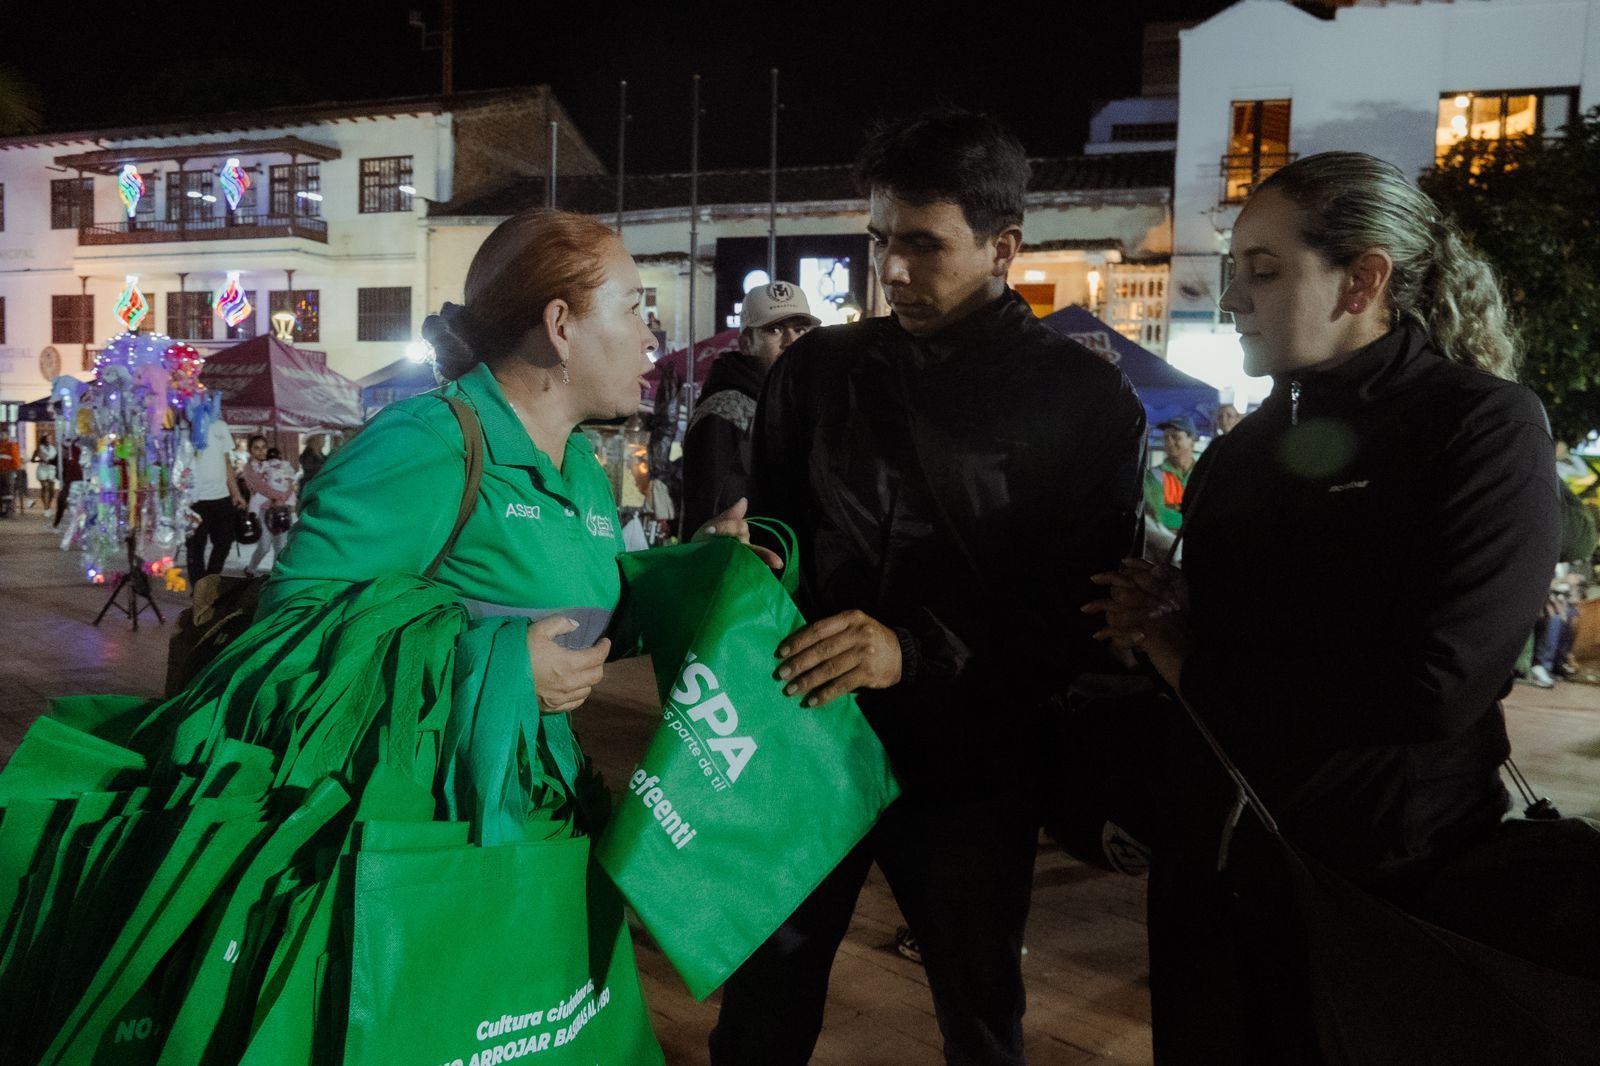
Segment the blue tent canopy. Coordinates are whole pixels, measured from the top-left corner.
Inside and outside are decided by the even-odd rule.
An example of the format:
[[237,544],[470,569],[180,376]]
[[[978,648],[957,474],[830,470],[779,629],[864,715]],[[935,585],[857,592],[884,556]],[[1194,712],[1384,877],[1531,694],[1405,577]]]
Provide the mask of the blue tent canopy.
[[1202,434],[1215,433],[1214,416],[1221,399],[1217,389],[1178,370],[1157,356],[1113,330],[1110,326],[1081,308],[1071,305],[1045,316],[1042,321],[1057,332],[1081,343],[1119,367],[1132,383],[1146,411],[1148,422],[1152,430],[1161,422],[1180,416],[1191,417]]
[[438,385],[432,363],[401,359],[357,380],[361,390],[361,401],[368,418],[377,410],[387,405],[433,389]]

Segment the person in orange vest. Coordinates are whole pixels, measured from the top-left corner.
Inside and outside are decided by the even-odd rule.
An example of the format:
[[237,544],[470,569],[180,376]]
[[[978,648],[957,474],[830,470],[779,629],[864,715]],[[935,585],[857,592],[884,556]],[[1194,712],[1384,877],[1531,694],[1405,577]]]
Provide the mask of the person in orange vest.
[[1175,531],[1181,528],[1183,519],[1182,509],[1185,487],[1195,463],[1194,447],[1198,434],[1193,420],[1185,415],[1162,422],[1158,426],[1163,432],[1163,446],[1165,457],[1160,465],[1147,471],[1145,482],[1145,499],[1147,512],[1166,530]]
[[0,493],[7,501],[5,508],[0,513],[9,517],[13,507],[20,513],[23,505],[16,492],[18,479],[17,472],[23,469],[20,449],[17,442],[13,439],[10,427],[0,427],[0,482]]

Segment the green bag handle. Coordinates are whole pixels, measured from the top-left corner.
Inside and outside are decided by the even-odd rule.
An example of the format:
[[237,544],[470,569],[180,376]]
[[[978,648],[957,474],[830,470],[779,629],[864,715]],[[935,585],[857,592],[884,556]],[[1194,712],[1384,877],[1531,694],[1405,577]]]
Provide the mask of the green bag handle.
[[748,525],[769,534],[777,540],[784,558],[784,567],[777,575],[782,586],[791,597],[797,592],[800,578],[798,538],[790,526],[777,519],[762,517],[753,517],[746,520]]

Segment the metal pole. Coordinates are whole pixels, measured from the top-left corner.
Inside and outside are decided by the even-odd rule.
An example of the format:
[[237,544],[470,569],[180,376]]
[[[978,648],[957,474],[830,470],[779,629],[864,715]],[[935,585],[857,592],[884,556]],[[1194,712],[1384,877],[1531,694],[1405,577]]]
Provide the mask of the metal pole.
[[685,388],[687,399],[685,420],[692,418],[695,404],[695,378],[696,290],[698,247],[698,158],[700,111],[700,75],[695,73],[692,77],[689,267],[688,308],[688,346],[686,356],[687,377]]
[[80,342],[80,367],[84,372],[92,369],[88,361],[87,352],[87,346],[90,340],[92,328],[92,322],[89,313],[87,288],[88,276],[80,276],[80,302],[78,310],[78,319]]
[[558,123],[554,120],[549,120],[547,129],[548,149],[547,178],[547,207],[554,208],[556,204],[556,182]]
[[619,121],[617,167],[617,213],[616,228],[619,236],[623,229],[626,131],[628,118],[627,107],[627,82],[623,79],[620,83],[619,98]]
[[777,68],[772,68],[770,72],[771,86],[771,123],[770,146],[769,203],[769,221],[767,271],[770,280],[777,280],[776,263],[777,183],[778,149],[778,117],[779,107],[778,84],[779,72]]
[[454,83],[453,68],[453,41],[454,33],[453,0],[442,0],[442,30],[441,34],[442,56],[442,75],[443,95],[450,96],[453,92]]

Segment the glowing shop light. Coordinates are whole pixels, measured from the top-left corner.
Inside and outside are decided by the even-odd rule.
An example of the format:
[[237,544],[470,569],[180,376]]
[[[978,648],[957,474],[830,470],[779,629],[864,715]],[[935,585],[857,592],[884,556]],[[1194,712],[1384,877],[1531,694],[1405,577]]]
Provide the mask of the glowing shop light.
[[412,362],[425,363],[434,361],[435,353],[431,344],[425,340],[417,340],[408,343],[405,350],[407,358]]
[[293,333],[296,323],[296,317],[291,311],[283,310],[271,314],[271,320],[276,338],[282,341],[289,342],[293,341]]
[[308,201],[317,202],[322,202],[323,198],[322,194],[316,192],[300,191],[296,193],[297,198],[303,199]]
[[417,191],[414,186],[407,184],[397,186],[398,191],[406,195],[414,196]]

